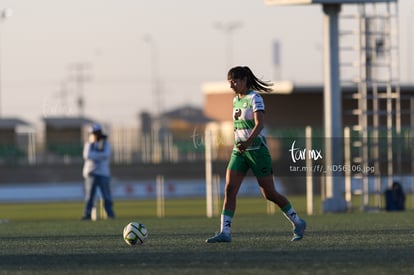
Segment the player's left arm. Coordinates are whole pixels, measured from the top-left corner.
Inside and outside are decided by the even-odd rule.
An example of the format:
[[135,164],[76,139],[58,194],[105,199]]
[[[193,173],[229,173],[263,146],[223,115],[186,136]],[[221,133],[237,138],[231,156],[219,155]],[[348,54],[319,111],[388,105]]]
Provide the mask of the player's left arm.
[[259,110],[255,112],[254,113],[254,117],[255,125],[249,137],[246,141],[242,141],[237,144],[238,149],[242,152],[246,150],[252,143],[259,134],[260,134],[264,127],[264,112],[263,110]]
[[99,145],[100,149],[101,150],[93,150],[91,145],[86,152],[86,159],[88,159],[96,161],[106,160],[106,159],[110,158],[111,151],[110,150],[110,144],[106,141],[100,141],[104,144]]

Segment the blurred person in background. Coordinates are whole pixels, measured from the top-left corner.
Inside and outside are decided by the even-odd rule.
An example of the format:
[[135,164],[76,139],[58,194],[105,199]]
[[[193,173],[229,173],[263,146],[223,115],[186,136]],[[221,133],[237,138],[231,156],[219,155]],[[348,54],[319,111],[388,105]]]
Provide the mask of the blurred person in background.
[[405,209],[405,204],[406,198],[405,193],[402,186],[399,182],[395,181],[394,181],[391,188],[387,189],[385,192],[386,210],[389,211],[404,211]]
[[84,214],[81,220],[91,220],[92,209],[93,209],[95,202],[95,198],[98,187],[104,201],[104,207],[108,218],[116,218],[113,209],[113,203],[110,186],[111,175],[110,172],[110,165],[111,147],[107,135],[103,135],[102,127],[98,124],[94,124],[89,134],[89,140],[84,144],[83,153],[84,164],[83,169],[83,176],[85,180],[84,184],[85,188],[85,205]]

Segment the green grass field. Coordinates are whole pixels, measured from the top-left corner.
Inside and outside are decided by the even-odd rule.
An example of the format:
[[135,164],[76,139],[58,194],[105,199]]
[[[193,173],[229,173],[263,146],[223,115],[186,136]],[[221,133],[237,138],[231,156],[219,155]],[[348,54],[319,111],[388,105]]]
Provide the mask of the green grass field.
[[[0,274],[258,274],[414,274],[414,216],[412,211],[396,213],[364,213],[357,211],[348,214],[302,215],[308,221],[308,229],[305,238],[299,242],[291,242],[291,226],[278,210],[275,215],[266,215],[266,202],[262,199],[240,198],[233,224],[233,243],[207,245],[204,241],[218,230],[219,218],[205,218],[205,203],[202,199],[166,200],[166,218],[155,218],[156,207],[155,201],[124,201],[116,202],[117,219],[92,222],[79,221],[83,206],[81,202],[37,204],[0,204],[0,218],[10,222],[0,224]],[[130,221],[139,221],[145,224],[149,231],[149,238],[143,246],[129,247],[122,239],[122,228]],[[305,213],[304,198],[292,197],[292,201],[300,213]]]

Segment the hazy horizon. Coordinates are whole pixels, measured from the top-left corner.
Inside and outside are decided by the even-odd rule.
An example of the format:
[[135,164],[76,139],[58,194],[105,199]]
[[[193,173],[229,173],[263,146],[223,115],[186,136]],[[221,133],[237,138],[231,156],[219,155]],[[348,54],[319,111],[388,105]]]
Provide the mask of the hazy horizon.
[[[307,6],[266,6],[263,0],[191,1],[137,1],[91,0],[87,1],[39,0],[2,1],[0,8],[13,8],[13,15],[0,23],[0,66],[1,78],[0,111],[2,117],[17,117],[36,124],[45,116],[64,115],[77,115],[79,111],[76,104],[77,92],[74,66],[81,63],[84,67],[83,95],[85,102],[85,116],[108,123],[122,125],[132,125],[138,122],[138,114],[143,111],[155,112],[158,104],[153,94],[153,64],[151,54],[155,48],[157,53],[157,70],[159,77],[162,110],[167,111],[184,105],[203,106],[202,84],[213,81],[224,81],[229,67],[236,65],[249,65],[258,76],[268,80],[274,80],[278,77],[298,83],[323,83],[323,51],[323,14],[321,5]],[[409,43],[413,47],[414,2],[407,0],[399,0],[400,30],[400,78],[402,83],[414,83],[414,78],[411,65],[413,57],[409,52]],[[223,26],[234,22],[240,25],[232,32],[232,55],[228,56],[226,35]],[[273,44],[276,40],[280,42],[280,71],[276,71],[273,62]]]

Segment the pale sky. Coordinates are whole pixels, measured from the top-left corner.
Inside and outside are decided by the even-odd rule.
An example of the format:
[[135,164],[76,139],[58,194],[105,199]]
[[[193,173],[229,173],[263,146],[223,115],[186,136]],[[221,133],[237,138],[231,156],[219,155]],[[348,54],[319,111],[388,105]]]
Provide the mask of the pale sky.
[[[156,99],[153,94],[151,46],[144,38],[150,36],[156,47],[158,55],[158,72],[161,80],[162,110],[167,111],[187,104],[202,107],[204,98],[201,88],[203,83],[214,81],[225,81],[228,69],[227,38],[223,30],[214,26],[219,22],[225,25],[235,21],[241,25],[232,34],[233,48],[230,65],[247,65],[252,68],[256,75],[266,80],[273,80],[277,75],[273,63],[273,42],[277,40],[281,45],[280,78],[302,84],[313,83],[323,84],[323,15],[321,6],[266,6],[263,0],[163,0],[11,0],[0,2],[1,8],[11,7],[14,15],[0,23],[0,53],[1,77],[0,112],[3,117],[18,117],[35,124],[40,123],[43,116],[67,115],[79,114],[76,103],[77,91],[73,79],[73,64],[87,64],[86,73],[88,80],[84,83],[85,115],[103,122],[119,125],[133,125],[138,123],[137,116],[142,111],[157,112]],[[409,43],[414,49],[414,0],[399,0],[400,29],[401,83],[414,82],[413,70],[414,54],[409,54]]]

